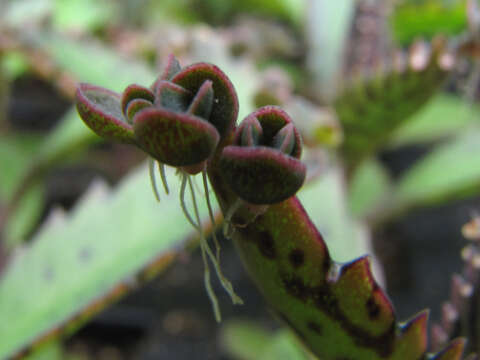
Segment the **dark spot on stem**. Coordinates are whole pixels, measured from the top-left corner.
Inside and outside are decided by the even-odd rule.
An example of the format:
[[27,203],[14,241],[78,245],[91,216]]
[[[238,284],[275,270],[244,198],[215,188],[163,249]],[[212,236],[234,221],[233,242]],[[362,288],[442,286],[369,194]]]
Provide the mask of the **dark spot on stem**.
[[374,297],[373,296],[369,298],[366,304],[367,309],[369,317],[372,319],[374,319],[378,317],[380,313],[380,309],[378,305],[375,301]]
[[[384,333],[377,336],[371,335],[364,329],[352,323],[348,317],[342,312],[337,299],[331,291],[330,287],[327,283],[319,286],[307,286],[300,277],[286,274],[281,277],[287,292],[292,296],[304,302],[308,301],[313,302],[320,311],[327,314],[338,322],[342,327],[354,340],[358,346],[370,348],[376,351],[382,357],[387,357],[393,351],[395,322],[393,320],[391,325]],[[370,309],[374,315],[380,310],[377,304],[372,300],[372,305],[367,305],[370,315]],[[314,322],[309,322],[308,327],[313,330],[310,325]]]
[[259,234],[260,236],[258,240],[258,244],[260,252],[266,257],[270,259],[274,259],[276,257],[276,253],[274,243],[274,241],[271,235],[266,231],[264,231]]
[[313,331],[319,335],[321,335],[323,334],[323,330],[320,324],[316,323],[317,322],[310,321],[307,325],[309,329]]
[[256,244],[261,254],[265,257],[272,260],[276,259],[276,252],[274,240],[269,232],[265,231],[258,232],[258,231],[250,229],[250,225],[245,227],[237,227],[236,230],[241,233],[243,238]]
[[305,258],[304,253],[301,249],[295,249],[290,252],[289,257],[290,262],[294,268],[298,268],[302,266],[304,263]]

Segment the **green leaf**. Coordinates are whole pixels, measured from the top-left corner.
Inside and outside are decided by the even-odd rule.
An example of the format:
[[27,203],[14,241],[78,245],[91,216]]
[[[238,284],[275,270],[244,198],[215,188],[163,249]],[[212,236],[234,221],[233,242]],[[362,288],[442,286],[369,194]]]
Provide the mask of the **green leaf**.
[[343,91],[335,101],[335,109],[344,129],[345,136],[342,148],[349,170],[355,167],[359,162],[388,144],[394,131],[427,103],[439,88],[448,74],[448,69],[439,66],[439,58],[443,51],[444,45],[439,41],[433,44],[433,55],[427,61],[426,66],[419,70],[410,66],[406,70],[399,72],[395,70],[374,76],[370,79],[359,81]]
[[408,45],[417,38],[421,37],[429,39],[440,33],[447,35],[456,35],[465,30],[467,24],[465,4],[465,0],[454,1],[436,0],[428,0],[420,1],[406,1],[398,6],[393,13],[391,17],[391,24],[393,31],[394,38],[402,45]]
[[260,354],[262,354],[268,346],[273,337],[271,333],[253,321],[239,320],[231,320],[224,324],[221,331],[222,335],[222,342],[228,352],[234,359],[243,360],[251,360],[258,359]]
[[[88,193],[77,205],[71,215],[53,215],[36,235],[31,243],[13,257],[0,283],[0,334],[0,358],[6,358],[51,332],[60,328],[60,333],[71,332],[106,305],[134,287],[136,283],[163,269],[170,261],[192,231],[185,218],[178,201],[179,181],[171,168],[167,173],[171,195],[162,197],[162,201],[157,204],[152,193],[146,168],[142,167],[129,176],[112,192],[98,184],[92,187]],[[206,207],[202,202],[201,207],[202,218],[207,214]]]
[[379,210],[378,209],[389,194],[391,190],[391,181],[387,171],[378,161],[373,158],[371,158],[361,164],[355,172],[350,184],[349,195],[349,207],[353,215],[359,218],[364,218],[374,214],[375,210]]
[[25,358],[25,360],[66,360],[62,350],[61,346],[58,342],[54,342],[42,348],[30,355]]
[[318,93],[318,97],[330,99],[334,96],[337,90],[338,79],[342,64],[342,56],[347,42],[355,7],[355,1],[349,0],[341,1],[310,1],[307,10],[307,23],[306,25],[307,37],[310,43],[310,48],[308,52],[308,66],[313,75],[313,87]]
[[231,320],[223,327],[222,332],[223,342],[229,353],[235,360],[283,360],[307,360],[308,358],[304,349],[292,332],[286,329],[282,329],[275,332],[269,332],[257,323],[251,321]]
[[276,333],[273,338],[268,344],[266,348],[258,359],[263,360],[308,360],[309,358],[307,354],[303,348],[300,344],[298,339],[294,336],[292,332],[287,330],[281,330]]
[[8,51],[0,57],[0,62],[1,62],[0,66],[3,66],[7,77],[10,80],[14,80],[22,75],[28,70],[29,66],[27,61],[24,55],[19,52],[13,51]]
[[480,132],[479,128],[474,128],[439,146],[420,160],[409,170],[403,176],[398,183],[395,193],[395,200],[399,208],[436,203],[451,199],[456,196],[477,193],[480,182],[480,141]]
[[[11,199],[16,188],[21,185],[22,177],[32,160],[32,155],[36,150],[39,144],[42,140],[40,136],[20,135],[11,134],[7,136],[0,137],[0,167],[2,170],[0,173],[0,197],[7,201]],[[8,246],[23,241],[32,230],[33,226],[37,223],[43,207],[43,191],[42,187],[37,185],[27,190],[22,200],[6,226],[5,231],[5,236]]]
[[114,2],[106,0],[55,0],[54,5],[52,21],[54,27],[60,31],[70,31],[68,30],[85,31],[94,30],[107,25],[107,23],[111,21],[118,12],[114,5]]
[[121,92],[128,85],[132,83],[143,84],[149,86],[155,79],[155,73],[141,61],[134,59],[127,59],[105,46],[91,39],[84,41],[73,40],[59,35],[42,33],[35,36],[32,40],[62,69],[75,76],[75,78],[82,82],[92,83],[96,85],[110,89],[117,92]]
[[464,130],[467,125],[477,121],[477,114],[480,109],[478,106],[469,104],[467,101],[456,96],[440,93],[432,98],[419,112],[415,114],[406,122],[399,127],[392,136],[389,146],[395,147],[412,144],[432,142],[452,135]]

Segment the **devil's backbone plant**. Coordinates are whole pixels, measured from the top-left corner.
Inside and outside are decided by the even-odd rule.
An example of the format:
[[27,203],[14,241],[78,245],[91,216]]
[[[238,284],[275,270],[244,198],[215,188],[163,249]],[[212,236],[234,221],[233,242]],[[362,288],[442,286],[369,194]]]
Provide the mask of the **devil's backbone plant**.
[[[94,132],[107,139],[136,145],[151,156],[152,171],[154,163],[176,167],[182,178],[180,201],[188,221],[202,234],[191,177],[202,172],[205,192],[208,196],[207,176],[210,181],[225,218],[225,233],[232,238],[247,270],[272,309],[298,336],[310,351],[321,360],[423,359],[452,360],[461,358],[464,346],[464,339],[453,340],[442,352],[427,355],[427,329],[428,311],[421,312],[407,322],[398,323],[391,302],[372,276],[369,257],[365,257],[343,264],[332,261],[322,236],[312,223],[295,194],[304,182],[306,169],[300,159],[302,148],[301,139],[289,116],[277,107],[269,106],[258,109],[237,126],[238,102],[234,88],[226,75],[213,64],[200,63],[181,68],[177,60],[171,56],[163,73],[150,88],[132,84],[121,94],[92,85],[80,84],[77,91],[77,108],[83,120]],[[213,265],[222,284],[235,303],[241,302],[230,283],[221,273],[217,239],[217,252],[211,249],[205,237],[201,235],[201,250],[205,265],[205,284],[217,318],[220,314],[216,298],[210,286],[209,260]],[[193,216],[186,207],[184,199],[187,185],[192,196]],[[155,177],[151,170],[153,184],[156,194]],[[168,192],[166,180],[162,174],[165,188]]]

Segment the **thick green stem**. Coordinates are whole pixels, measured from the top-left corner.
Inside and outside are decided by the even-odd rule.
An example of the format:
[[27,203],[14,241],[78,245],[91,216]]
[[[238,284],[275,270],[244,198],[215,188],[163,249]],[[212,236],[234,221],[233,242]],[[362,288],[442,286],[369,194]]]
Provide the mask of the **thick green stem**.
[[[426,330],[428,312],[422,312],[407,323],[397,324],[393,308],[387,296],[374,280],[370,270],[370,261],[367,256],[346,264],[335,263],[331,258],[323,238],[310,220],[298,199],[294,197],[271,206],[264,213],[256,214],[245,206],[240,208],[232,218],[233,240],[247,270],[270,306],[281,319],[292,328],[309,349],[321,360],[353,359],[357,360],[390,359],[424,359],[427,345]],[[209,177],[222,209],[225,215],[237,199],[225,183],[217,166],[218,155],[210,161],[208,171]],[[454,356],[440,357],[436,359],[459,359],[463,344],[454,343]]]

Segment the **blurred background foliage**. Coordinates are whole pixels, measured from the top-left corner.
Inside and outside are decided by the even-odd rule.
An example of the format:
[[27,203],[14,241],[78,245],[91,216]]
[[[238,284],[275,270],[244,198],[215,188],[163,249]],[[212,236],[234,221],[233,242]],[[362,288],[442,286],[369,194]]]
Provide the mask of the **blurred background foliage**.
[[[310,215],[325,237],[335,261],[348,261],[367,253],[374,255],[374,274],[391,296],[401,320],[425,307],[431,307],[434,322],[442,319],[441,303],[448,298],[450,274],[461,271],[460,249],[465,245],[459,229],[479,207],[480,161],[478,27],[476,1],[418,0],[391,1],[377,0],[247,0],[3,0],[0,5],[0,313],[0,359],[27,347],[29,359],[308,359],[297,340],[264,312],[264,304],[246,277],[229,241],[223,239],[222,264],[246,305],[234,309],[216,285],[225,317],[223,325],[216,326],[202,283],[203,271],[192,230],[182,216],[175,195],[164,196],[160,204],[154,203],[142,154],[132,148],[103,142],[83,125],[72,105],[76,82],[89,82],[121,92],[129,83],[152,84],[168,54],[173,53],[185,64],[197,61],[213,62],[226,72],[240,94],[240,120],[256,107],[272,103],[286,108],[300,129],[307,148],[304,159],[308,166],[308,182],[298,194]],[[444,330],[432,343],[437,347],[450,338],[466,333],[465,327],[457,326],[455,331]],[[171,187],[178,186],[174,173],[168,174]],[[479,350],[480,343],[471,340],[469,348]],[[205,220],[205,231],[212,231],[211,225]]]

